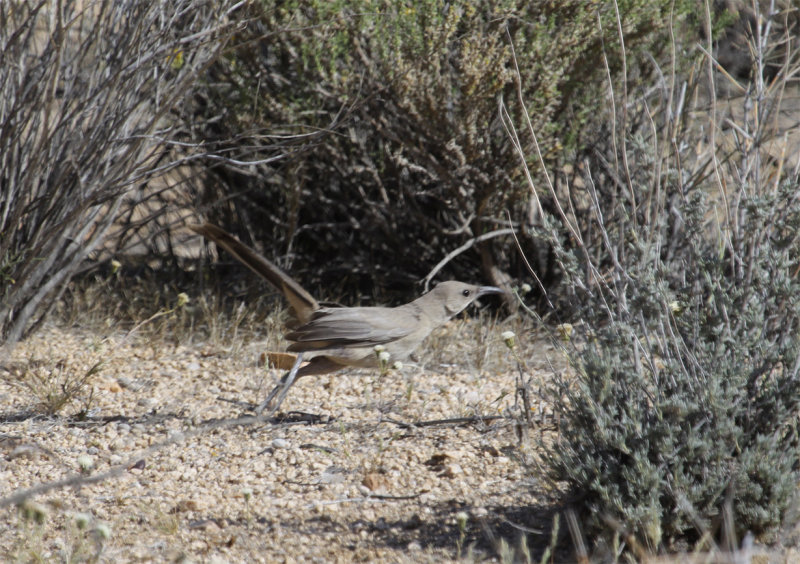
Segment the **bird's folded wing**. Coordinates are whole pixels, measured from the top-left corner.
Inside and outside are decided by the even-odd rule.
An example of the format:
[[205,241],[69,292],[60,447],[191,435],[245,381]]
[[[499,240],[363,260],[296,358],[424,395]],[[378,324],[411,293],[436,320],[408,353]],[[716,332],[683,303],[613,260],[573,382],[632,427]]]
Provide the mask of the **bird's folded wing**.
[[387,343],[400,339],[412,333],[417,327],[418,319],[412,313],[395,308],[357,307],[355,308],[323,308],[315,312],[310,321],[286,335],[287,339],[294,342],[287,350],[292,351],[305,351],[339,347],[361,347]]

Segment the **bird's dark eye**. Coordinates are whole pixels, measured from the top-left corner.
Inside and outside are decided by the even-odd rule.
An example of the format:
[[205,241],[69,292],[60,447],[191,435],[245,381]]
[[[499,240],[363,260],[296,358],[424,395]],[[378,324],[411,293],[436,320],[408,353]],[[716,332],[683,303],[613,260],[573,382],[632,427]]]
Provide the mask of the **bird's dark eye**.
[[462,295],[466,297],[468,297],[470,294],[470,290],[466,289],[462,291]]

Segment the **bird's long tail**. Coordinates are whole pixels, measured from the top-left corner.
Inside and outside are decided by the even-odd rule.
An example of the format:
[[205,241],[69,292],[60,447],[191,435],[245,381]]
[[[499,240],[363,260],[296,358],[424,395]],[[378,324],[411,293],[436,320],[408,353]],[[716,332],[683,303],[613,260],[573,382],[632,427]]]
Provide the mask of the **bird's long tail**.
[[312,313],[320,307],[316,299],[309,293],[296,281],[271,262],[218,226],[208,223],[200,225],[188,225],[189,228],[215,243],[230,253],[242,263],[281,291],[292,306],[295,315],[302,324],[309,321]]

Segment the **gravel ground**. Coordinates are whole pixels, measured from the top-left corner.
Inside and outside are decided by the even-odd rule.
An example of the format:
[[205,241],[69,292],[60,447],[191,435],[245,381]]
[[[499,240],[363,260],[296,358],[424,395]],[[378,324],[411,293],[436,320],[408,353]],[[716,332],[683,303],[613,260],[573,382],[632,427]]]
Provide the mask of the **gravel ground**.
[[[381,377],[374,373],[348,370],[335,375],[299,380],[283,405],[286,421],[253,421],[245,405],[261,400],[281,373],[260,367],[259,357],[276,336],[242,338],[227,346],[193,336],[178,346],[167,339],[49,326],[16,347],[0,374],[0,498],[20,490],[80,475],[107,478],[93,483],[55,488],[35,496],[26,508],[35,519],[26,521],[16,507],[1,508],[0,551],[4,559],[56,561],[95,557],[108,562],[439,562],[456,560],[472,551],[478,559],[499,558],[499,539],[518,547],[522,527],[541,527],[543,486],[523,463],[535,454],[533,441],[506,419],[415,427],[405,423],[508,413],[513,407],[517,364],[501,342],[502,327],[458,319],[432,337],[421,363]],[[544,341],[521,335],[520,342],[532,378],[546,378],[561,362],[559,353]],[[77,379],[75,397],[53,418],[32,410],[51,387],[53,397]],[[541,546],[544,536],[533,531],[527,542]]]

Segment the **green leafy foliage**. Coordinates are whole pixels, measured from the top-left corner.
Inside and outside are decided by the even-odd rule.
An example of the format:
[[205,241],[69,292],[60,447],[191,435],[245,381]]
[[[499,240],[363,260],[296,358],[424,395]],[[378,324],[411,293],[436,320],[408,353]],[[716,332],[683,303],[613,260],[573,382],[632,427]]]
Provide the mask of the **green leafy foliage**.
[[[514,118],[522,120],[523,108],[531,117],[548,163],[556,163],[564,146],[575,146],[605,90],[596,86],[606,75],[605,60],[615,76],[621,66],[615,4],[603,2],[524,2],[517,0],[484,0],[480,2],[328,2],[323,1],[265,2],[252,6],[252,20],[241,39],[243,47],[231,53],[226,65],[216,66],[214,84],[234,86],[210,92],[209,108],[229,107],[221,123],[242,133],[261,126],[274,134],[268,142],[241,139],[282,158],[242,174],[233,167],[217,168],[219,182],[208,199],[215,220],[247,231],[276,255],[302,255],[304,264],[292,264],[292,272],[311,287],[317,282],[336,293],[380,289],[417,293],[413,286],[446,252],[507,223],[506,209],[517,226],[531,221],[533,206],[520,162],[498,113],[501,101]],[[491,240],[477,246],[479,252],[460,255],[448,265],[447,276],[501,282],[505,272],[518,273],[522,267],[509,246]],[[625,42],[660,51],[672,2],[620,2]],[[534,249],[536,243],[521,230],[522,244]],[[230,128],[217,131],[219,137],[230,137]],[[539,162],[530,150],[528,164]],[[398,253],[396,249],[412,249],[415,253]]]
[[[564,290],[579,307],[585,341],[568,352],[576,374],[557,376],[548,392],[560,421],[558,439],[547,447],[544,470],[576,497],[587,528],[612,544],[615,533],[657,552],[675,549],[688,541],[721,539],[720,530],[735,532],[731,547],[749,531],[771,540],[785,523],[800,476],[800,444],[797,423],[800,412],[800,281],[798,274],[800,211],[796,171],[785,170],[783,161],[762,159],[759,142],[767,136],[768,109],[751,105],[732,136],[745,132],[754,142],[725,159],[690,153],[698,146],[689,116],[672,125],[658,112],[652,136],[636,126],[626,132],[627,142],[605,148],[634,162],[628,182],[610,182],[608,156],[584,162],[587,181],[569,197],[590,203],[572,208],[578,241],[570,247],[551,237],[565,275]],[[660,156],[655,149],[663,129],[679,132],[679,140]],[[752,94],[768,99],[780,92],[777,88]],[[616,178],[625,178],[624,170],[616,169]],[[560,219],[548,217],[551,226]]]

